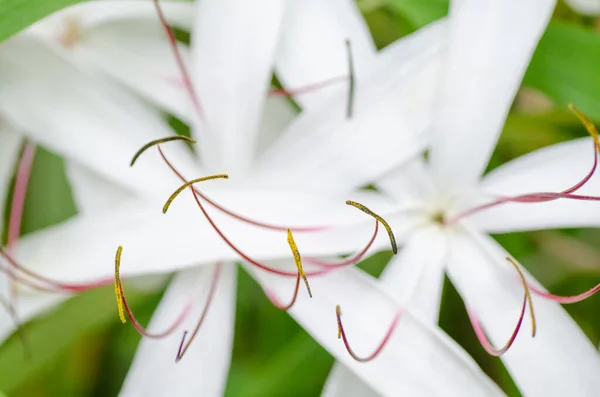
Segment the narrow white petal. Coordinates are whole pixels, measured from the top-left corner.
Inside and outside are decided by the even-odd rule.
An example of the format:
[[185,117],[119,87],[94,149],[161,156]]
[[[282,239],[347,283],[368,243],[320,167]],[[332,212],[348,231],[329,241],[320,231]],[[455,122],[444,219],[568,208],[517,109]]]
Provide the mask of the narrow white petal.
[[433,324],[437,324],[438,320],[444,276],[444,268],[447,257],[447,237],[435,227],[418,230],[405,244],[397,256],[393,257],[381,276],[381,283],[392,297],[410,307],[412,312],[416,313]]
[[[0,102],[0,112],[25,134],[46,147],[99,173],[109,180],[139,192],[163,192],[165,188],[171,189],[169,181],[175,179],[155,151],[144,156],[135,167],[129,167],[132,156],[141,146],[153,139],[174,135],[172,131],[156,111],[140,103],[138,99],[115,87],[105,80],[79,69],[42,42],[30,37],[20,36],[3,43],[0,49],[0,95],[11,100]],[[181,144],[170,144],[167,151],[177,159],[176,165],[185,173],[197,169],[187,149]],[[44,73],[39,73],[39,65],[44,65]]]
[[116,207],[120,204],[135,197],[131,192],[108,180],[104,177],[73,161],[67,161],[65,165],[67,175],[75,203],[79,214],[92,213],[105,210]]
[[[162,203],[153,204],[139,201],[127,202],[105,211],[75,217],[61,224],[28,235],[19,242],[17,257],[22,264],[49,277],[63,281],[87,281],[101,279],[111,283],[116,248],[121,244],[124,248],[121,272],[125,276],[166,273],[198,264],[208,264],[221,260],[241,260],[240,256],[221,239],[206,220],[189,193],[184,191],[165,216],[161,212]],[[332,255],[354,252],[364,247],[372,237],[374,221],[361,212],[343,204],[343,200],[325,201],[321,195],[306,195],[290,192],[251,192],[234,190],[219,193],[215,191],[208,196],[229,209],[248,217],[270,223],[292,226],[334,226],[341,223],[347,223],[352,226],[311,233],[295,233],[295,239],[303,255]],[[269,231],[246,224],[222,214],[205,204],[210,215],[229,239],[245,253],[259,260],[290,258],[292,254],[288,245],[286,231]],[[389,245],[386,233],[381,230],[373,249]],[[288,270],[295,276],[293,265]]]
[[366,383],[356,376],[350,369],[339,363],[336,363],[332,369],[323,389],[321,396],[324,397],[378,397],[382,395],[374,390]]
[[259,128],[259,132],[257,144],[257,151],[258,155],[262,154],[280,135],[290,124],[296,116],[297,112],[293,106],[286,98],[271,96],[265,101],[261,124]]
[[600,15],[600,0],[565,0],[568,5],[576,11],[582,14],[593,16]]
[[2,232],[4,229],[4,218],[6,206],[9,201],[8,196],[13,175],[16,169],[17,162],[22,142],[22,139],[16,131],[6,122],[0,121],[0,237],[2,237]]
[[319,189],[347,190],[367,184],[384,172],[402,163],[422,149],[426,141],[424,133],[431,120],[434,94],[438,79],[439,58],[444,30],[444,24],[437,24],[406,39],[403,44],[394,46],[381,56],[362,82],[357,85],[353,116],[350,120],[346,116],[347,95],[337,96],[319,109],[301,114],[282,136],[264,155],[258,167],[261,174],[259,181],[286,180],[290,184],[301,184]]
[[425,162],[422,157],[419,157],[385,174],[377,180],[377,187],[382,191],[399,201],[411,201],[418,200],[429,201],[434,198],[436,191],[435,186],[430,173]]
[[452,3],[449,20],[449,38],[448,58],[445,64],[444,78],[439,99],[439,112],[435,120],[434,134],[430,156],[433,168],[440,183],[449,188],[457,184],[462,185],[473,183],[483,172],[488,162],[526,68],[554,8],[555,0],[533,0],[524,2],[520,0],[461,0]]
[[[508,196],[539,192],[560,192],[573,186],[589,173],[593,164],[594,147],[591,138],[584,138],[554,145],[538,150],[499,167],[483,178],[482,189],[488,197],[499,196]],[[473,222],[483,229],[492,232],[503,232],[555,228],[562,228],[596,226],[600,223],[600,213],[597,209],[597,202],[560,199],[544,203],[519,203],[503,204],[495,208],[483,211],[473,217]],[[574,194],[600,196],[600,176],[597,171],[589,182]]]
[[[376,50],[368,28],[354,1],[346,0],[323,1],[319,0],[293,0],[287,5],[281,37],[276,60],[277,76],[286,88],[291,89],[302,87],[350,75],[345,40],[351,41],[356,78],[360,79],[374,59]],[[348,80],[342,80],[331,85],[294,97],[304,109],[317,107],[333,95],[344,95],[348,89]]]
[[[527,315],[522,329],[511,349],[501,358],[523,395],[563,395],[596,396],[600,386],[600,380],[597,375],[600,371],[600,356],[583,332],[562,307],[558,304],[533,295],[533,301],[537,323],[537,335],[532,339],[530,332],[530,320]],[[524,294],[523,288],[512,266],[504,258],[509,255],[496,243],[487,236],[457,234],[452,242],[451,254],[448,266],[449,276],[465,301],[466,305],[474,310],[491,340],[497,346],[502,346],[511,334],[517,321]],[[557,377],[550,374],[562,374]]]
[[201,156],[205,165],[228,172],[243,171],[253,160],[262,108],[270,86],[274,59],[285,3],[278,0],[261,0],[249,2],[245,0],[205,0],[198,5],[196,13],[195,27],[192,38],[192,45],[194,60],[193,76],[204,114],[204,122],[197,124],[198,135],[203,141]]
[[209,307],[207,315],[196,337],[179,363],[175,362],[183,331],[187,329],[189,338],[203,310],[216,266],[207,267],[200,270],[188,270],[177,275],[165,294],[150,323],[149,330],[161,331],[169,327],[177,318],[189,299],[193,299],[193,310],[178,331],[162,339],[142,339],[131,367],[120,394],[124,397],[161,396],[221,396],[224,391],[230,362],[235,314],[236,280],[236,264],[230,263],[220,267],[222,271],[214,297]]
[[[462,349],[447,336],[436,328],[421,321],[406,310],[384,351],[374,360],[367,363],[356,362],[347,353],[341,340],[337,340],[336,304],[341,304],[344,326],[353,347],[358,354],[369,355],[377,346],[392,320],[397,309],[395,301],[380,290],[374,279],[357,269],[349,268],[324,277],[310,278],[313,300],[301,293],[290,313],[316,340],[374,390],[383,396],[416,395],[438,396],[457,395],[502,395],[497,387]],[[259,275],[267,287],[272,289],[281,299],[287,299],[293,288],[293,280],[283,281],[277,278]]]

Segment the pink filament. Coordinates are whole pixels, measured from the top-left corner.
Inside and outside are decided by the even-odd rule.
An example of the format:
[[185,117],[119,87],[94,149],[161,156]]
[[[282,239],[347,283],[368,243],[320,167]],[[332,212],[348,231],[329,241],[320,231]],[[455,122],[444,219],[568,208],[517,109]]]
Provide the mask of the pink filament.
[[307,93],[312,92],[331,85],[340,82],[342,82],[348,79],[348,76],[338,76],[319,82],[310,84],[300,87],[290,89],[278,88],[274,88],[269,91],[269,95],[275,96],[279,96],[290,97]]
[[383,350],[391,338],[397,326],[402,314],[402,310],[398,310],[393,319],[384,337],[374,352],[365,357],[362,357],[356,354],[350,345],[341,319],[341,312],[337,310],[336,314],[339,332],[344,344],[346,349],[350,355],[353,359],[359,362],[367,362],[372,360],[376,358]]
[[527,304],[527,296],[525,295],[518,320],[510,338],[502,348],[496,350],[490,343],[475,313],[471,310],[467,311],[474,331],[481,345],[486,351],[489,354],[497,357],[502,355],[508,351],[513,344],[520,330],[524,317]]
[[294,291],[291,299],[288,304],[284,304],[279,300],[274,292],[269,288],[265,288],[264,290],[267,297],[275,307],[281,310],[286,311],[293,307],[297,299],[300,284],[301,276],[299,272],[297,274]]
[[547,299],[563,304],[570,304],[580,302],[592,296],[597,293],[600,289],[600,284],[599,284],[586,291],[582,293],[576,295],[570,296],[561,296],[549,293],[536,288],[536,287],[529,285],[529,289],[535,294]]
[[36,148],[35,143],[27,142],[25,146],[19,163],[14,190],[12,198],[8,232],[7,246],[9,250],[13,249],[20,236],[24,205],[32,169]]
[[177,354],[176,358],[176,362],[179,362],[183,357],[187,351],[189,347],[197,335],[207,315],[216,291],[221,272],[222,263],[217,263],[216,265],[207,300],[204,307],[201,315],[193,331],[191,336],[185,345],[184,344],[188,331],[184,331],[179,348]]

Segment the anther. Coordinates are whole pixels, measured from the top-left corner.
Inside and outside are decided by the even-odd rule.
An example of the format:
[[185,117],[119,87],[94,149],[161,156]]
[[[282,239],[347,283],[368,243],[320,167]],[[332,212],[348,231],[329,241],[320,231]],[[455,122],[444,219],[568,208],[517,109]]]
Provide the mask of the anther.
[[336,314],[338,327],[338,339],[342,338],[344,344],[348,352],[354,360],[361,362],[367,362],[372,360],[376,358],[383,350],[385,346],[389,341],[398,324],[399,321],[402,314],[402,310],[398,310],[393,319],[384,337],[374,352],[369,355],[365,357],[361,357],[356,354],[351,347],[347,338],[343,324],[341,318],[341,309],[340,305],[336,305]]
[[163,213],[167,212],[170,206],[177,196],[186,189],[197,183],[198,183],[210,180],[219,179],[227,179],[230,177],[226,174],[216,174],[218,175],[213,175],[202,177],[195,179],[186,182],[175,191],[169,198],[166,202],[163,208]]
[[351,41],[347,38],[345,42],[346,46],[348,64],[349,78],[347,110],[347,118],[351,119],[353,115],[354,100],[355,92],[355,72],[353,56]]
[[398,253],[397,245],[394,234],[389,224],[379,215],[375,213],[365,206],[361,204],[347,199],[346,204],[357,208],[367,214],[371,216],[381,223],[385,228],[388,234],[392,248],[393,253],[396,254]]
[[312,299],[312,295],[309,283],[306,275],[304,271],[300,254],[296,244],[294,240],[293,235],[289,228],[287,231],[287,240],[294,257],[294,261],[298,270],[298,274],[302,277],[303,280],[309,295]]
[[172,141],[180,140],[185,141],[192,144],[196,144],[196,141],[188,137],[181,135],[172,136],[163,138],[151,141],[143,146],[136,152],[131,161],[130,166],[133,166],[139,157],[148,149],[156,145]]
[[120,266],[122,250],[123,250],[122,246],[118,246],[115,257],[115,268],[114,287],[117,304],[118,311],[121,322],[125,325],[126,321],[124,314],[123,305],[122,285],[120,279]]

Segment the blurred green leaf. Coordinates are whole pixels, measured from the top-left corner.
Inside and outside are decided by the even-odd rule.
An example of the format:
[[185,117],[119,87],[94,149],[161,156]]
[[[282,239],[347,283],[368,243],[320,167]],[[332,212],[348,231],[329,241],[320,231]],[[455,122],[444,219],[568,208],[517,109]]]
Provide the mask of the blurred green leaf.
[[37,21],[61,9],[74,4],[79,3],[86,0],[40,0],[36,1],[28,0],[0,0],[0,42],[5,40],[15,34]]
[[[18,388],[37,376],[73,343],[86,334],[107,326],[115,321],[117,314],[112,288],[107,287],[82,294],[68,301],[49,316],[38,320],[25,327],[26,347],[32,353],[30,358],[24,357],[24,347],[21,339],[15,335],[5,344],[0,349],[0,388],[12,393]],[[128,296],[128,301],[135,305],[147,296],[132,291]]]
[[588,115],[596,120],[600,120],[600,77],[599,69],[600,61],[600,35],[588,28],[570,23],[560,22],[552,22],[542,38],[534,55],[523,82],[527,86],[535,88],[545,93],[557,104],[563,106],[573,103]]
[[412,23],[415,29],[423,26],[448,14],[449,0],[388,0],[388,3],[391,9],[401,14],[411,23]]

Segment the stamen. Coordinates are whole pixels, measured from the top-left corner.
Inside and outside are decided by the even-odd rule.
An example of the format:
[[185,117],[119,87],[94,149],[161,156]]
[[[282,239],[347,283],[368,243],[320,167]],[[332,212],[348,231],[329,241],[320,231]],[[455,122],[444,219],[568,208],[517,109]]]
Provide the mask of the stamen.
[[119,273],[120,269],[120,265],[122,250],[122,246],[118,246],[115,258],[115,270],[114,287],[117,303],[119,318],[124,325],[126,321],[124,314],[123,306],[122,285],[120,279],[120,275]]
[[133,166],[139,157],[148,149],[156,145],[172,141],[181,140],[186,141],[192,144],[196,144],[196,141],[186,136],[180,135],[172,136],[155,140],[152,141],[146,144],[137,151],[133,157],[132,162],[131,160],[130,166]]
[[515,260],[509,257],[506,257],[506,260],[510,262],[516,270],[522,283],[525,293],[526,300],[529,305],[529,309],[531,318],[532,333],[532,337],[535,337],[536,331],[536,321],[535,317],[533,304],[530,291],[529,285],[520,267]]
[[19,238],[21,231],[21,226],[25,200],[34,159],[35,157],[36,145],[28,141],[25,145],[18,167],[15,185],[11,203],[11,210],[9,218],[7,245],[8,249],[11,250]]
[[346,42],[347,55],[348,59],[349,79],[349,83],[347,111],[347,118],[351,119],[353,115],[353,111],[355,91],[355,76],[354,63],[351,43],[349,39],[346,39],[345,44]]
[[393,253],[396,254],[398,252],[396,240],[392,230],[390,226],[382,217],[375,213],[365,206],[359,203],[347,199],[346,204],[350,205],[359,209],[365,213],[373,217],[382,224],[385,228],[388,234],[392,248]]
[[582,124],[583,124],[587,131],[593,139],[597,147],[600,146],[599,141],[599,134],[595,126],[587,116],[586,116],[580,111],[572,104],[567,105],[571,111],[575,114]]
[[532,337],[535,337],[536,331],[536,323],[531,296],[530,292],[530,288],[524,275],[518,264],[512,258],[508,257],[506,259],[511,263],[516,270],[522,283],[524,290],[524,295],[523,302],[517,323],[510,337],[503,347],[499,349],[496,349],[492,346],[484,332],[480,322],[474,311],[470,310],[467,310],[473,329],[480,343],[487,353],[494,356],[500,356],[508,351],[516,339],[521,327],[525,314],[526,307],[529,304],[532,328]]
[[[216,224],[212,218],[208,213],[202,204],[199,198],[200,196],[194,188],[190,187],[192,193],[198,207],[212,227],[226,244],[243,259],[249,263],[261,269],[269,272],[273,274],[277,274],[283,276],[296,277],[298,272],[293,272],[285,271],[268,266],[257,261],[247,255],[234,244],[227,237],[223,232]],[[175,169],[162,150],[160,146],[158,146],[159,153],[168,166],[181,177],[184,182],[186,182],[185,178]],[[329,269],[306,273],[307,276],[327,274],[330,270]]]
[[188,301],[181,313],[176,319],[172,325],[164,331],[157,333],[151,333],[142,326],[134,315],[133,312],[129,306],[124,293],[123,285],[120,279],[120,260],[123,247],[119,246],[116,257],[115,264],[115,291],[119,313],[122,322],[125,323],[125,319],[123,315],[123,309],[138,333],[145,337],[156,339],[163,338],[173,333],[182,323],[188,315],[192,306],[191,300]]
[[285,311],[289,310],[295,303],[298,295],[301,276],[300,273],[297,273],[296,281],[294,291],[290,303],[286,304],[282,304],[272,290],[268,288],[265,288],[265,294],[274,306],[279,309]]
[[389,341],[398,324],[402,311],[398,310],[391,323],[384,337],[374,352],[369,355],[365,357],[361,357],[356,354],[351,347],[348,341],[343,324],[341,318],[341,309],[340,305],[336,305],[336,313],[338,328],[338,339],[342,338],[347,351],[351,355],[354,360],[361,362],[367,362],[372,360],[376,358],[383,350],[385,346]]
[[219,262],[215,267],[214,275],[211,284],[208,297],[202,313],[191,336],[188,341],[184,344],[188,331],[184,331],[182,338],[175,361],[178,362],[181,360],[189,348],[191,344],[197,335],[207,315],[210,306],[214,296],[218,283],[221,272],[221,265]]
[[301,257],[298,249],[293,237],[291,230],[288,229],[287,233],[287,237],[288,243],[293,254],[295,264],[298,270],[298,274],[302,277],[310,298],[312,298],[312,294],[308,280],[303,268]]
[[199,119],[203,119],[203,113],[199,98],[193,86],[191,78],[179,49],[179,47],[175,36],[171,28],[168,23],[159,3],[159,0],[153,0],[154,5],[161,24],[162,25],[169,42],[173,54],[183,79],[184,84],[192,102]]
[[227,179],[229,178],[227,174],[216,174],[218,175],[213,175],[202,177],[186,182],[175,191],[169,198],[165,204],[163,208],[163,214],[166,214],[171,204],[179,194],[189,187],[197,183],[217,179]]

